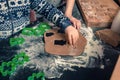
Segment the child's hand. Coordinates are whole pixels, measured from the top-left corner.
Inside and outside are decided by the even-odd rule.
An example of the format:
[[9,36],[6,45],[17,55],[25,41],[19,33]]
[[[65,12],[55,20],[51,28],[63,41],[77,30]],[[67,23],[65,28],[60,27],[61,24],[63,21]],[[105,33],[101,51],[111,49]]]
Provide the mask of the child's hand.
[[81,24],[80,20],[79,20],[76,18],[72,16],[67,16],[73,24],[74,27],[79,30],[81,26]]
[[74,46],[77,41],[79,37],[79,34],[77,29],[72,26],[68,26],[65,30],[66,37],[69,43],[69,44]]

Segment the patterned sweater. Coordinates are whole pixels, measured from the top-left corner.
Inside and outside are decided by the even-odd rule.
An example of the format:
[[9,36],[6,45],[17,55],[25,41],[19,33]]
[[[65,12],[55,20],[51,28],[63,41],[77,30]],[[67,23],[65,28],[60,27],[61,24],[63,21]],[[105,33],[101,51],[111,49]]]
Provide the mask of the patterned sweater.
[[45,16],[44,17],[58,26],[63,30],[65,30],[66,27],[70,25],[71,25],[71,23],[69,19],[63,15],[63,13],[57,9],[55,7],[44,0],[0,0],[0,40],[5,39],[10,36],[14,34],[15,33],[19,32],[21,30],[30,23],[29,17],[30,15],[30,9],[33,9],[34,10],[41,15]]

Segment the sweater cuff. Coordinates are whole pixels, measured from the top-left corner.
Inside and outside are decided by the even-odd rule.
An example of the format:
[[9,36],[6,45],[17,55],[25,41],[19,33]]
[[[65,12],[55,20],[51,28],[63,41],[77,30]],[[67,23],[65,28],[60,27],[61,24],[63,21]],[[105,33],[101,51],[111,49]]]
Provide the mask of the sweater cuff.
[[[72,25],[71,21],[66,17],[63,17],[65,18],[61,18],[63,19],[56,25],[60,27],[62,31],[66,31],[65,30],[68,26]],[[59,20],[58,19],[58,21],[59,21]]]

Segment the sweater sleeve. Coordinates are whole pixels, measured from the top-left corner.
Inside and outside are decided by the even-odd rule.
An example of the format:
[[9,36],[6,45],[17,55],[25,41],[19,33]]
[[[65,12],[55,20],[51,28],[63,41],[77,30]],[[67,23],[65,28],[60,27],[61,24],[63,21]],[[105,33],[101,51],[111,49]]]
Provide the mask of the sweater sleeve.
[[52,22],[58,26],[64,31],[66,27],[71,26],[69,25],[73,25],[72,24],[68,18],[64,16],[64,14],[55,7],[44,0],[31,0],[31,9],[35,10],[35,11],[41,15],[42,15],[48,20]]

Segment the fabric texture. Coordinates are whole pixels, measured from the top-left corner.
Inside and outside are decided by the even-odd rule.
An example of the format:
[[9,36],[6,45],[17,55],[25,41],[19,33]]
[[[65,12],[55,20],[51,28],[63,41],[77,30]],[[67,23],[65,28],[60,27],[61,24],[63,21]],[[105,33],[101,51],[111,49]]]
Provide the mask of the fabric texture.
[[48,2],[52,4],[56,7],[59,7],[59,4],[60,6],[63,1],[64,0],[45,0]]
[[30,23],[30,18],[29,20],[30,14],[30,10],[32,9],[34,10],[41,15],[45,16],[44,17],[58,26],[60,26],[62,30],[65,30],[66,27],[70,25],[72,25],[72,24],[68,18],[63,15],[64,14],[55,8],[55,7],[44,0],[0,0],[0,40],[4,39],[14,34],[15,33],[19,32],[21,30]]
[[60,7],[64,5],[65,5],[66,1],[64,0],[46,0],[46,1],[56,7]]

